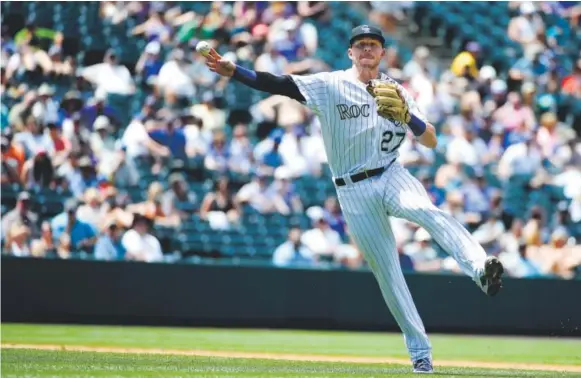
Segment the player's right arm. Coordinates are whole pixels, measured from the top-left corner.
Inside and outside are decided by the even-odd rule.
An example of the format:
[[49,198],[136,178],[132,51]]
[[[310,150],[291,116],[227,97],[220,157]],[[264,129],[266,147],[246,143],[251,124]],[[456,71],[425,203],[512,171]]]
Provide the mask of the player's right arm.
[[244,68],[224,58],[220,55],[212,48],[206,57],[207,60],[206,64],[210,70],[223,76],[230,77],[254,89],[276,95],[283,95],[294,99],[308,106],[314,110],[320,110],[327,97],[326,92],[327,82],[322,74],[308,75],[274,75],[267,72],[255,71]]

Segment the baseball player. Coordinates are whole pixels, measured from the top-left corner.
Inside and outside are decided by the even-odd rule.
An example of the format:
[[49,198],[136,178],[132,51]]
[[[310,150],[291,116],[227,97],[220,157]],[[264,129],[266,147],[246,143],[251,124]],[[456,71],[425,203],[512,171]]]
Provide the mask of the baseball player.
[[390,222],[390,216],[403,218],[419,225],[429,232],[435,241],[454,257],[463,271],[488,295],[493,296],[501,289],[503,267],[496,257],[488,257],[483,249],[457,220],[433,205],[420,182],[396,161],[398,150],[410,130],[418,142],[432,149],[438,144],[435,129],[418,110],[414,101],[404,88],[379,70],[379,64],[385,53],[385,40],[380,30],[374,26],[362,25],[353,28],[347,53],[353,64],[350,69],[306,75],[277,75],[245,69],[223,58],[212,48],[206,55],[208,69],[223,76],[227,76],[257,90],[290,97],[308,106],[320,119],[325,148],[342,210],[354,241],[362,252],[377,280],[386,303],[402,331],[413,366],[413,371],[419,373],[433,373],[431,345],[402,273]]

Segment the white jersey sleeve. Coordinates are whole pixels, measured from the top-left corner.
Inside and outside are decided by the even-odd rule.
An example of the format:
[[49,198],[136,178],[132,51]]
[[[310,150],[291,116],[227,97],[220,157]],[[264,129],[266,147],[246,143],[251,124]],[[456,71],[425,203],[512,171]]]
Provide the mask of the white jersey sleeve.
[[309,107],[314,112],[319,115],[324,114],[328,106],[329,96],[328,90],[329,82],[329,72],[323,72],[321,73],[306,75],[290,75],[290,76],[297,86],[299,90],[305,99],[305,105]]

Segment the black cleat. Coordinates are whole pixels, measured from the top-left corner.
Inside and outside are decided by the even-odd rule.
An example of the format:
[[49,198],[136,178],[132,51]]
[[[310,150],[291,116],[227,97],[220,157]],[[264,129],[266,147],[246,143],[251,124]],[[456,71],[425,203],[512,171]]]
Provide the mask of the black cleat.
[[480,279],[481,281],[482,289],[487,295],[491,296],[495,296],[499,292],[502,287],[502,275],[504,272],[504,268],[502,264],[498,258],[494,256],[489,256],[485,262],[484,273]]
[[415,373],[426,374],[430,374],[434,372],[431,360],[427,358],[423,358],[425,359],[420,359],[413,362],[413,372]]

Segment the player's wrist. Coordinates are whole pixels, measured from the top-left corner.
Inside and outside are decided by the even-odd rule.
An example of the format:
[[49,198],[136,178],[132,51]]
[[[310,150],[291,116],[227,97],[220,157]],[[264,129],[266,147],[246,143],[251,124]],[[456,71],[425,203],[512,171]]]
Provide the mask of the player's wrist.
[[408,123],[408,125],[411,130],[416,137],[420,136],[425,132],[427,128],[427,123],[420,119],[420,118],[413,114],[410,115],[410,120]]
[[232,75],[233,78],[244,83],[251,83],[256,82],[257,76],[256,72],[252,70],[248,69],[236,64],[234,64],[234,69]]

